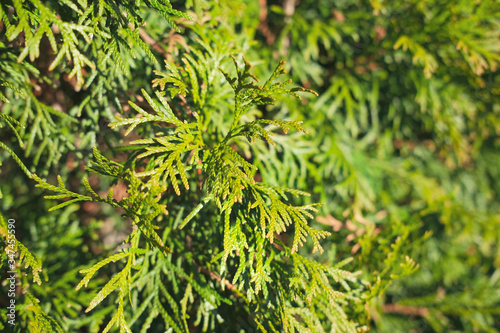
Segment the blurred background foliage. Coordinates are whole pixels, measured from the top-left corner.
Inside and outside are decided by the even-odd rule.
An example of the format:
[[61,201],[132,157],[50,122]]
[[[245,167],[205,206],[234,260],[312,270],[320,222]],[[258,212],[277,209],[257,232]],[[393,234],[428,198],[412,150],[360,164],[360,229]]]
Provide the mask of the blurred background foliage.
[[[74,192],[82,189],[81,182],[94,145],[123,161],[123,131],[108,128],[116,113],[128,113],[127,99],[143,106],[140,88],[150,91],[155,70],[164,70],[163,59],[181,64],[181,56],[211,45],[221,57],[212,56],[212,69],[226,62],[228,54],[243,55],[254,64],[257,78],[269,76],[279,60],[286,60],[290,78],[299,85],[317,91],[320,97],[305,96],[301,101],[285,98],[277,106],[258,107],[254,117],[303,121],[309,135],[296,133],[272,137],[278,145],[240,143],[239,149],[259,167],[259,175],[266,183],[304,190],[313,194],[303,202],[324,202],[314,226],[333,232],[322,244],[326,251],[321,255],[310,255],[312,243],[300,252],[331,266],[344,259],[354,257],[347,269],[362,272],[360,277],[370,285],[363,295],[364,309],[348,309],[346,313],[376,332],[500,332],[500,96],[500,2],[492,0],[374,0],[272,1],[266,0],[172,1],[173,8],[189,15],[176,20],[150,2],[138,3],[139,12],[125,11],[128,2],[114,1],[103,9],[84,11],[85,1],[42,1],[46,8],[64,8],[49,22],[73,31],[70,44],[63,36],[57,50],[74,47],[69,60],[51,64],[58,57],[48,32],[39,36],[30,27],[15,29],[8,24],[21,26],[21,20],[11,21],[19,0],[0,3],[0,116],[0,139],[33,171],[54,183],[57,173]],[[20,304],[19,316],[27,323],[43,312],[49,314],[67,331],[98,331],[114,307],[112,300],[97,311],[78,318],[93,297],[74,288],[80,279],[79,272],[97,257],[108,257],[130,232],[117,211],[88,203],[68,206],[57,214],[46,212],[50,206],[5,149],[1,149],[0,213],[6,218],[15,218],[21,242],[43,261],[42,285],[35,284],[29,270],[23,268],[22,286],[41,301],[39,310]],[[229,125],[226,111],[231,109],[230,88],[217,81],[205,108],[211,109],[214,135],[221,135]],[[121,185],[90,177],[91,184],[101,191]],[[114,273],[112,267],[92,283],[99,284]],[[154,130],[146,125],[137,132],[137,138]],[[8,125],[19,121],[19,139]],[[399,265],[411,267],[411,258],[419,265],[418,269],[398,269]],[[70,22],[92,27],[93,31],[71,26]],[[39,1],[23,1],[25,8],[36,6]],[[81,8],[80,12],[66,9],[69,3]],[[118,8],[127,14],[117,19]],[[7,298],[1,297],[0,302],[4,309]]]

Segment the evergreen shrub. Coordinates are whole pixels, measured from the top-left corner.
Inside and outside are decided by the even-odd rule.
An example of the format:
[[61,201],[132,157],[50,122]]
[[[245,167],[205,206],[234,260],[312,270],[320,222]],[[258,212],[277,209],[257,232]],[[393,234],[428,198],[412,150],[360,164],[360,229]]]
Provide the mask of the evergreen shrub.
[[[217,0],[0,0],[0,225],[2,293],[0,297],[0,330],[19,332],[402,332],[500,332],[500,316],[500,100],[500,2],[492,0],[397,0],[283,1]],[[15,317],[8,307],[15,300]],[[7,278],[15,275],[15,287]]]

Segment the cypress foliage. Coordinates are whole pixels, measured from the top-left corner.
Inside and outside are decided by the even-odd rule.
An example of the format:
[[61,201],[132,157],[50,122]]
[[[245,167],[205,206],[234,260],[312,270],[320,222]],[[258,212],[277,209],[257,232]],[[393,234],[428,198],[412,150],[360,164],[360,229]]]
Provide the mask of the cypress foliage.
[[0,195],[1,276],[17,271],[15,326],[9,323],[8,296],[0,298],[0,329],[21,332],[354,332],[372,331],[391,332],[500,331],[499,247],[500,229],[498,172],[500,112],[497,66],[500,59],[499,5],[494,1],[289,1],[245,1],[4,0],[0,4]]

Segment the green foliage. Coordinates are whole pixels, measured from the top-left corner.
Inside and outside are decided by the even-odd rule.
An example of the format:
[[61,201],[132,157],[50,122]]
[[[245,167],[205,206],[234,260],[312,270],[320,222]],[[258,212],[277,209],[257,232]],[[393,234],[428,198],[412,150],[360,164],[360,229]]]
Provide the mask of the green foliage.
[[[312,103],[302,106],[289,103],[284,115],[306,120],[303,127],[308,128],[313,139],[288,153],[280,149],[260,150],[258,166],[262,166],[264,180],[321,193],[320,200],[325,202],[320,221],[338,231],[333,237],[337,256],[343,257],[355,251],[357,268],[374,275],[361,275],[369,281],[375,294],[382,290],[387,290],[370,311],[374,330],[391,332],[464,331],[498,331],[500,326],[494,314],[498,307],[498,247],[496,243],[500,234],[491,228],[498,225],[498,187],[495,181],[497,172],[488,166],[498,151],[498,78],[497,71],[499,51],[494,39],[498,39],[498,4],[493,1],[470,2],[466,1],[320,2],[302,1],[291,13],[277,10],[268,13],[268,26],[274,26],[275,38],[282,55],[292,64],[292,77],[317,91],[321,96]],[[440,305],[449,298],[457,300],[456,309],[471,309],[459,313]],[[419,269],[407,278],[403,276],[414,271],[412,261],[406,261],[406,253],[419,264]],[[478,282],[486,289],[468,291]],[[400,263],[408,268],[405,274],[396,268]],[[480,295],[487,289],[492,298],[487,300]],[[389,281],[390,275],[404,277],[396,282]],[[474,307],[470,301],[476,291],[478,300]],[[474,310],[480,303],[491,310]]]
[[33,312],[34,317],[34,321],[29,323],[32,325],[30,329],[33,332],[41,333],[48,332],[64,332],[59,324],[52,318],[45,313],[38,304],[39,300],[34,297],[29,293],[27,293],[27,298],[33,303],[27,307],[28,310]]
[[[177,118],[161,93],[157,92],[158,103],[143,90],[144,97],[156,115],[150,114],[132,102],[129,104],[142,116],[126,119],[119,117],[110,127],[129,126],[125,134],[129,134],[137,125],[149,122],[164,123],[164,132],[153,139],[132,140],[131,145],[140,145],[140,153],[132,160],[128,169],[107,159],[94,149],[95,160],[92,170],[103,175],[119,178],[127,182],[129,196],[119,201],[115,200],[111,190],[106,198],[101,198],[91,187],[87,178],[83,178],[83,184],[90,195],[83,195],[67,190],[59,175],[58,186],[51,185],[33,173],[32,178],[38,182],[37,186],[59,194],[46,196],[46,199],[70,199],[48,210],[56,210],[81,201],[103,202],[124,210],[136,228],[129,237],[130,246],[126,251],[104,259],[89,269],[79,271],[86,275],[76,288],[77,290],[86,285],[99,269],[108,264],[127,258],[126,266],[110,279],[92,300],[86,312],[91,311],[115,290],[119,290],[118,309],[103,331],[108,332],[115,323],[125,332],[130,331],[124,316],[124,299],[131,289],[131,282],[141,277],[133,276],[131,270],[137,256],[147,254],[150,247],[157,247],[164,256],[156,260],[165,260],[169,252],[175,253],[175,242],[172,236],[166,239],[167,246],[154,229],[160,228],[154,222],[158,216],[168,214],[166,205],[161,203],[161,195],[171,187],[177,195],[181,196],[177,175],[181,180],[186,191],[190,190],[187,171],[201,170],[202,178],[197,190],[204,188],[203,204],[208,206],[212,200],[216,205],[223,226],[223,242],[218,261],[223,279],[230,277],[236,268],[231,285],[240,285],[239,290],[246,286],[246,303],[257,303],[260,291],[266,299],[271,290],[285,300],[303,295],[305,304],[311,306],[320,286],[327,289],[330,305],[336,305],[337,299],[344,299],[343,294],[332,289],[324,275],[327,272],[350,291],[345,279],[355,282],[346,271],[340,274],[323,266],[318,266],[296,254],[292,258],[292,267],[300,264],[299,273],[311,275],[312,285],[292,279],[285,273],[292,268],[282,269],[285,274],[275,274],[272,267],[282,263],[303,245],[309,234],[314,240],[314,251],[323,251],[318,241],[331,233],[311,228],[306,220],[313,217],[308,211],[315,210],[314,205],[292,206],[286,203],[288,193],[298,196],[305,193],[300,191],[264,185],[253,180],[255,167],[238,154],[231,146],[231,141],[240,136],[246,136],[250,128],[259,128],[258,123],[271,123],[286,129],[294,127],[302,130],[298,122],[256,121],[240,124],[241,117],[254,105],[269,104],[272,96],[280,94],[291,94],[297,97],[296,91],[305,90],[300,88],[284,89],[281,83],[270,84],[283,70],[284,62],[279,65],[263,87],[245,81],[249,78],[257,79],[249,72],[251,66],[247,61],[241,71],[233,57],[238,77],[231,78],[229,74],[222,72],[235,91],[234,119],[228,133],[220,142],[207,147],[203,135],[203,113],[195,117],[196,122],[188,123]],[[265,262],[266,252],[276,253],[275,237],[293,227],[294,233],[291,251],[287,250],[288,255],[272,254]],[[231,305],[231,301],[189,279],[201,298],[217,307],[222,300]],[[292,331],[297,323],[289,323],[291,316],[288,309],[292,303],[276,301],[277,312],[283,316],[279,320]],[[182,332],[186,327],[186,313],[178,314],[177,323],[170,316],[165,325]],[[198,204],[178,228],[183,228],[201,212],[202,206]],[[290,279],[290,286],[297,290],[297,294],[285,291],[274,286],[285,284]],[[193,83],[193,77],[189,75],[191,96],[195,95],[192,90],[199,87]],[[308,319],[319,323],[320,317],[308,312]],[[332,314],[337,317],[346,317],[337,304],[337,311]],[[270,136],[271,132],[261,129],[262,139]],[[228,262],[229,257],[235,257],[235,251],[240,262]],[[257,325],[264,327],[273,325],[264,321]],[[144,171],[136,172],[133,167],[143,166]],[[196,156],[197,164],[194,168],[191,156]],[[140,264],[133,269],[143,272]],[[178,272],[180,278],[185,278],[185,273]],[[344,319],[344,325],[354,326]]]
[[[24,266],[21,266],[25,269],[30,268],[33,279],[33,281],[39,285],[41,284],[40,272],[42,272],[42,262],[40,258],[35,254],[31,253],[23,244],[16,239],[9,236],[9,226],[2,215],[0,215],[0,233],[6,245],[6,254],[13,254],[19,251],[19,258],[20,262],[24,262]],[[9,265],[10,270],[13,271],[14,269]]]
[[[392,332],[499,331],[499,229],[498,143],[500,107],[498,102],[499,6],[495,1],[287,1],[159,1],[9,0],[0,3],[0,198],[0,234],[3,249],[0,270],[17,272],[15,330],[39,332],[254,332]],[[0,330],[9,329],[6,307],[0,311]],[[15,244],[10,236],[8,219],[15,219]],[[290,87],[292,81],[304,87]]]

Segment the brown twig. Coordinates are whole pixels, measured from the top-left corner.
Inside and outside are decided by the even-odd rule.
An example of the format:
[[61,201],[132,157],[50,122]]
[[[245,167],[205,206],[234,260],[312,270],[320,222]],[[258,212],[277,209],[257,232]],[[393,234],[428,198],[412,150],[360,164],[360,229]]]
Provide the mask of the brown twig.
[[296,0],[284,0],[283,3],[283,9],[286,16],[286,20],[288,24],[291,20],[291,18],[295,12]]
[[166,58],[168,58],[168,54],[160,45],[157,41],[147,34],[147,33],[144,29],[140,28],[139,29],[139,36],[156,51],[163,55]]
[[260,25],[259,23],[258,29],[264,36],[266,39],[267,44],[269,45],[273,44],[276,37],[271,31],[268,24],[267,17],[267,0],[259,0],[259,7],[260,5],[259,15]]
[[[215,273],[201,266],[193,259],[192,261],[194,264],[198,269],[198,271],[208,275],[219,282],[223,279],[220,277]],[[230,291],[234,293],[236,297],[241,297],[246,300],[246,298],[237,287],[225,279],[224,281],[225,285]]]
[[427,308],[406,306],[395,304],[384,304],[382,307],[382,311],[386,313],[395,313],[409,315],[416,315],[424,317],[428,315],[429,314],[429,310]]
[[[283,10],[285,14],[285,22],[287,25],[291,23],[293,14],[295,13],[296,0],[284,0],[283,3]],[[282,43],[282,55],[287,54],[288,49],[290,46],[290,34],[289,34],[283,38]]]

